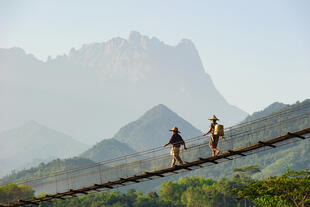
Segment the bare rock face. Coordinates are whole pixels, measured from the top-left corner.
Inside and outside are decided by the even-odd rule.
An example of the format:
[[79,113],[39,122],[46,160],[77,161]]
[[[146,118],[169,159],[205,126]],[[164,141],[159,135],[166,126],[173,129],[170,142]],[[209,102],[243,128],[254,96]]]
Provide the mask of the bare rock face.
[[97,68],[101,72],[103,79],[109,79],[115,77],[120,77],[128,80],[134,82],[152,79],[154,74],[161,74],[161,75],[178,73],[187,71],[190,72],[191,68],[196,69],[191,72],[198,71],[203,74],[204,72],[202,65],[196,49],[192,42],[184,39],[175,47],[166,45],[155,38],[151,38],[141,35],[137,32],[132,32],[130,35],[128,40],[120,38],[116,38],[104,43],[95,43],[81,46],[83,47],[78,50],[72,49],[67,57],[71,63],[77,64],[89,67]]
[[158,104],[164,104],[198,128],[203,130],[209,126],[208,117],[213,114],[217,115],[225,125],[231,125],[244,119],[247,114],[243,111],[227,103],[215,87],[210,77],[205,71],[196,48],[190,40],[183,39],[175,46],[168,45],[156,38],[151,38],[142,35],[137,32],[132,32],[128,39],[114,38],[106,42],[87,44],[78,49],[73,49],[67,54],[54,58],[50,58],[45,62],[38,61],[34,57],[23,52],[12,52],[12,49],[0,49],[0,79],[3,86],[1,91],[0,120],[0,131],[15,126],[19,123],[29,120],[35,120],[69,134],[78,139],[93,142],[97,141],[104,137],[111,137],[119,127],[133,120],[148,109]]

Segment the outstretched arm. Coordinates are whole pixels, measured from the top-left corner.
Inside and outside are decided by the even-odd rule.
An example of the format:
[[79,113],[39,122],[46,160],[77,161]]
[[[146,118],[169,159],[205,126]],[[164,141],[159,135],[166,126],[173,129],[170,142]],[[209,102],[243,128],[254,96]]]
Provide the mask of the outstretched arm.
[[163,145],[163,147],[165,147],[171,143],[169,141],[167,144]]
[[187,150],[187,148],[185,144],[185,142],[183,142],[184,151],[185,150]]
[[209,131],[201,135],[204,136],[205,136],[209,134],[210,132],[211,134],[212,128],[211,126],[209,130],[207,130]]

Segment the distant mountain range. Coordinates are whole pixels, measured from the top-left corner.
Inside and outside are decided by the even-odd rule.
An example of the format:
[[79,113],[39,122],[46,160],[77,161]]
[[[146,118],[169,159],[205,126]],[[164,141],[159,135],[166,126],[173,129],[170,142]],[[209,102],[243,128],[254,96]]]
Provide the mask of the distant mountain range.
[[103,137],[111,137],[121,126],[126,124],[156,104],[162,103],[168,106],[174,111],[200,129],[205,129],[209,115],[215,114],[227,125],[231,125],[244,119],[248,114],[228,103],[216,88],[210,76],[206,73],[196,48],[190,40],[183,39],[175,46],[168,45],[156,38],[151,38],[142,35],[137,32],[132,32],[128,39],[114,38],[106,42],[87,44],[78,49],[72,49],[68,54],[51,58],[44,62],[37,59],[20,48],[0,49],[0,76],[1,88],[0,95],[1,99],[0,108],[0,131],[17,126],[21,123],[30,120],[35,120],[45,125],[50,126],[70,135],[79,140],[90,143],[94,143]]
[[55,130],[48,128],[34,121],[30,121],[17,128],[0,133],[0,176],[2,176],[9,173],[12,169],[19,170],[23,167],[27,168],[39,164],[38,161],[48,161],[54,158],[67,158],[75,156],[86,150],[88,145],[75,140],[71,137]]

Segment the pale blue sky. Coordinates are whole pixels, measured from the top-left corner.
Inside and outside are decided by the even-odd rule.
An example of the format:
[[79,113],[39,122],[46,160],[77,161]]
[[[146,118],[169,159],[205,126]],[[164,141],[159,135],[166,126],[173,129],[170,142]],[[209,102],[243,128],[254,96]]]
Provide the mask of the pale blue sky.
[[250,113],[263,108],[275,101],[293,103],[310,97],[310,1],[294,0],[286,1],[268,0],[250,1],[242,0],[210,1],[202,0],[188,1],[146,0],[142,1],[132,0],[125,1],[117,0],[104,1],[56,0],[52,1],[30,0],[19,1],[13,0],[1,0],[0,5],[0,48],[20,47],[39,58],[45,60],[49,54],[53,56],[66,53],[73,47],[79,48],[83,43],[102,42],[117,36],[127,38],[130,32],[134,30],[150,37],[154,36],[168,44],[174,45],[184,38],[191,39],[194,43],[200,54],[206,72],[210,74],[216,86],[229,103],[233,104]]

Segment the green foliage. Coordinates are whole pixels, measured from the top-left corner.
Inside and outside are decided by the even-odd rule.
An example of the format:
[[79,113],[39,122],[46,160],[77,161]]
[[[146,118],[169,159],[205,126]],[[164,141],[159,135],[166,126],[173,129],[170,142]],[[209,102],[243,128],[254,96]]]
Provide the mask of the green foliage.
[[108,207],[146,207],[144,206],[153,207],[168,207],[169,205],[159,199],[158,195],[154,192],[144,195],[137,191],[132,189],[127,191],[127,192],[123,194],[116,191],[108,192],[93,194],[82,196],[77,197],[77,198],[60,201],[53,203],[44,203],[40,204],[40,207],[83,207],[87,206],[94,207],[103,207],[101,206]]
[[[261,180],[254,180],[244,173],[238,173],[234,174],[233,179],[222,178],[218,180],[214,180],[210,178],[206,179],[202,177],[186,177],[182,178],[177,181],[168,181],[163,183],[160,188],[159,193],[151,192],[144,194],[132,189],[126,191],[126,193],[122,193],[115,191],[85,195],[75,198],[48,203],[42,203],[39,207],[83,207],[87,206],[94,207],[165,207],[238,207],[251,206],[254,204],[258,207],[283,207],[300,206],[302,207],[310,205],[310,170],[296,171],[287,170],[286,173],[278,177],[271,177]],[[25,186],[8,185],[10,186],[0,188],[0,198],[4,197],[12,200],[29,198],[33,196],[33,191]],[[250,166],[241,170],[257,169],[257,166]],[[38,196],[44,196],[44,194]]]
[[215,181],[211,179],[207,179],[194,177],[185,177],[177,181],[173,182],[169,181],[162,184],[159,193],[159,197],[168,204],[172,206],[203,207],[214,207],[219,206],[223,207],[236,206],[242,206],[242,202],[236,200],[231,196],[230,191],[238,185],[235,181],[231,181],[225,178]]
[[256,205],[258,207],[286,207],[290,206],[289,204],[285,203],[282,199],[276,198],[272,196],[268,195],[264,195],[254,199],[253,201]]
[[297,171],[287,170],[287,172],[281,176],[277,177],[268,177],[267,179],[259,180],[254,180],[249,183],[243,188],[235,188],[233,192],[240,198],[245,198],[253,201],[258,206],[308,206],[310,205],[310,171],[308,170]]
[[0,186],[0,203],[14,202],[15,201],[22,199],[28,199],[34,196],[34,191],[30,188],[26,186],[22,185],[9,184],[6,186]]
[[[126,193],[122,193],[115,191],[92,194],[80,196],[75,198],[53,202],[47,202],[39,204],[42,207],[86,207],[84,206],[97,207],[144,207],[146,206],[151,207],[215,207],[219,206],[224,207],[243,206],[243,202],[237,200],[232,197],[230,192],[233,188],[244,185],[239,182],[242,180],[228,180],[226,177],[216,181],[211,179],[205,179],[201,177],[185,177],[174,182],[168,181],[162,184],[158,194],[155,192],[150,192],[144,195],[138,191],[131,189],[126,191]],[[3,191],[6,193],[4,197],[10,198],[14,196],[15,192],[7,188]],[[33,197],[33,191],[31,193],[28,197],[23,197],[23,199]],[[41,198],[45,194],[41,194],[36,196]],[[16,195],[15,197],[14,197],[16,202]],[[22,197],[17,198],[21,199]]]

